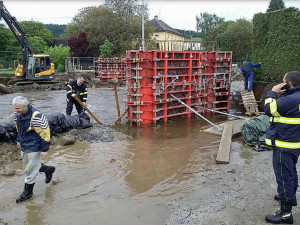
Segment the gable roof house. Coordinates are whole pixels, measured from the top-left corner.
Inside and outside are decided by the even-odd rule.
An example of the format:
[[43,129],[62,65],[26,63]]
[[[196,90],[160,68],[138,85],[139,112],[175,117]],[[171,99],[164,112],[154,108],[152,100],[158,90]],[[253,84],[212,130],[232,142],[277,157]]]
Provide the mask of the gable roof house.
[[151,21],[152,26],[156,29],[155,30],[152,38],[158,40],[166,40],[170,41],[175,40],[184,41],[184,35],[178,31],[168,25],[161,20],[158,19],[158,16],[155,16]]

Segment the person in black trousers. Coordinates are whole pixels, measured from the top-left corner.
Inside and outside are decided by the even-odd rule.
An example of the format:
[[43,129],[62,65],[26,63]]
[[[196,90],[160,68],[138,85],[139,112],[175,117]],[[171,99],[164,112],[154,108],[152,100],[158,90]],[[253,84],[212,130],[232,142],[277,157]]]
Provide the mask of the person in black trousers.
[[74,103],[78,114],[81,114],[83,111],[83,107],[72,97],[76,96],[82,101],[84,105],[86,105],[88,90],[87,92],[87,87],[85,83],[83,82],[85,81],[83,77],[80,77],[76,80],[74,80],[70,82],[69,83],[67,86],[67,94],[66,98],[67,102],[66,114],[69,115],[71,115]]

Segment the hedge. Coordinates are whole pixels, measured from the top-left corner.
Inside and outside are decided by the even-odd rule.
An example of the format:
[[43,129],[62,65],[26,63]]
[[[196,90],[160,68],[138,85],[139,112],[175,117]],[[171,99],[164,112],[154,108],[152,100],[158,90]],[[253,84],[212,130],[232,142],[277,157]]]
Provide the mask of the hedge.
[[295,69],[300,72],[300,12],[296,9],[287,9],[279,10],[266,13],[260,13],[255,15],[253,19],[254,45],[253,58],[253,62],[261,62],[261,67],[256,72],[256,80],[274,82],[281,82],[284,74]]

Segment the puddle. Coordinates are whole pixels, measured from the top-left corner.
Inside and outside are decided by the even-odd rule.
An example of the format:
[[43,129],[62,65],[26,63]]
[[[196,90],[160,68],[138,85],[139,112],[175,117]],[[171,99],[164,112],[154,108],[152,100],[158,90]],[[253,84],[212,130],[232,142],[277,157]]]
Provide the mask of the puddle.
[[[40,174],[37,179],[32,199],[23,204],[15,205],[15,199],[22,192],[24,176],[5,179],[0,188],[0,218],[11,224],[114,224],[141,224],[145,225],[164,224],[166,214],[162,204],[169,199],[179,194],[188,193],[193,189],[193,180],[196,174],[202,171],[209,170],[214,164],[219,145],[220,137],[198,132],[200,128],[208,124],[202,120],[195,118],[188,120],[180,118],[170,121],[166,124],[151,125],[138,128],[128,126],[124,123],[115,127],[118,137],[109,142],[98,142],[90,143],[77,140],[74,145],[66,146],[52,146],[47,159],[47,164],[56,166],[56,171],[54,175],[54,185],[48,185],[44,183],[44,175]],[[106,124],[112,124],[117,116],[113,94],[113,90],[108,89],[90,90],[88,103],[91,110]],[[44,113],[59,112],[65,112],[65,91],[60,91],[23,93],[33,104],[33,105]],[[248,149],[242,145],[242,140],[238,139],[233,142],[231,157],[233,163],[240,164],[247,163],[252,156]],[[2,114],[0,116],[0,121],[8,120],[12,112],[11,101],[17,94],[0,96]],[[224,116],[211,116],[207,118],[215,123],[224,120]],[[125,98],[125,90],[120,90],[120,99]],[[121,110],[124,110],[124,104],[121,104]],[[86,130],[86,132],[93,132],[93,130]]]

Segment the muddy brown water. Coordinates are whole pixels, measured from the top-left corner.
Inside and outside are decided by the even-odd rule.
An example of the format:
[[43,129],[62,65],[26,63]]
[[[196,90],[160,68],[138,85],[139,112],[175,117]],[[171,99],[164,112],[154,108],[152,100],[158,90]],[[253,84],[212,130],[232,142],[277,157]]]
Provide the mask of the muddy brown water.
[[[111,142],[103,142],[91,143],[79,141],[70,146],[63,146],[55,145],[51,147],[47,160],[47,164],[56,166],[56,171],[53,179],[54,183],[50,185],[45,184],[43,174],[38,175],[33,196],[30,200],[22,204],[16,204],[15,199],[21,193],[23,186],[23,176],[19,177],[0,178],[0,223],[37,225],[42,224],[131,224],[155,225],[164,224],[169,214],[165,205],[174,198],[190,192],[199,187],[195,187],[193,181],[203,171],[216,168],[215,159],[217,153],[220,137],[198,132],[200,128],[208,124],[200,119],[193,118],[189,120],[180,118],[170,121],[166,124],[161,123],[154,126],[144,126],[140,128],[126,126],[126,118],[122,124],[114,128],[119,138]],[[112,88],[90,90],[88,103],[91,110],[106,124],[112,124],[117,116]],[[26,96],[36,108],[45,113],[65,111],[65,91],[52,91],[50,92],[36,92],[22,95]],[[241,164],[246,163],[251,158],[251,154],[243,148],[242,140],[238,139],[233,142],[231,157],[231,163]],[[11,102],[13,98],[20,94],[0,95],[1,121],[11,120]],[[218,122],[224,120],[223,116],[209,116],[210,121]],[[119,89],[120,99],[125,99],[125,89]],[[121,103],[121,111],[125,105]],[[16,167],[21,167],[17,162]]]

